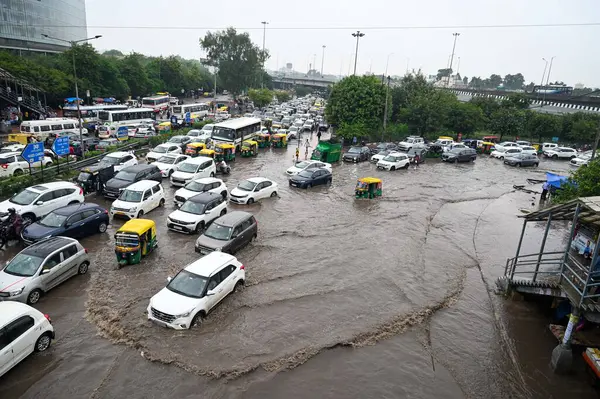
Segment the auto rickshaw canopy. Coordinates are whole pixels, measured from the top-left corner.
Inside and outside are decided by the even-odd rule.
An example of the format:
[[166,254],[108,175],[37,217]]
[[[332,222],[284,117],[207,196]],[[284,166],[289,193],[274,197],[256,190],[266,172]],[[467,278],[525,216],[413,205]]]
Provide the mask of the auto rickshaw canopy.
[[258,142],[253,140],[246,140],[241,144],[246,145],[250,147],[259,145],[258,144]]
[[454,140],[454,138],[449,136],[440,136],[439,135],[438,140]]
[[358,181],[366,184],[381,183],[382,183],[382,180],[378,178],[369,177],[365,177],[363,178],[359,178]]
[[156,235],[156,225],[153,220],[145,219],[133,219],[126,222],[115,234],[115,236],[120,233],[125,233],[136,234],[140,236],[144,234],[149,230],[151,230],[153,235]]
[[191,149],[198,150],[199,148],[204,149],[206,148],[206,144],[202,142],[190,142],[192,143],[188,143],[186,147]]
[[215,146],[216,149],[224,149],[222,150],[231,149],[231,150],[235,149],[235,146],[231,144],[225,143],[220,143]]
[[210,149],[205,148],[201,150],[199,154],[202,155],[212,157],[214,157],[215,153],[215,150],[211,149]]
[[278,139],[276,140],[283,139],[285,141],[287,139],[287,135],[282,133],[278,133],[273,135],[273,139]]

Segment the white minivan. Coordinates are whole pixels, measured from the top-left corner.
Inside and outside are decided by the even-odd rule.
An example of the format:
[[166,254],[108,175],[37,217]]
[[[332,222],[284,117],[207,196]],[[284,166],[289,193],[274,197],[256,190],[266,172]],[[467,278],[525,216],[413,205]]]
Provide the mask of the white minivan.
[[177,171],[171,175],[170,180],[172,185],[177,186],[183,186],[195,179],[206,177],[214,177],[216,173],[216,166],[213,159],[205,156],[197,156],[199,157],[192,158],[185,161],[180,164]]
[[121,191],[118,198],[113,203],[110,209],[110,214],[112,217],[117,216],[126,217],[130,219],[139,218],[145,214],[158,207],[162,207],[165,202],[165,195],[161,184],[153,180],[142,180],[129,186]]

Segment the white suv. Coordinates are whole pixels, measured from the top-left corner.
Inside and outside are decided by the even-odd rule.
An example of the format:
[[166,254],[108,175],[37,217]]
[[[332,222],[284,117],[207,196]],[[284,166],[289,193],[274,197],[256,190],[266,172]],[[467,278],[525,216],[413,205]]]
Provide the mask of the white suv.
[[174,197],[175,206],[180,206],[189,198],[204,192],[211,192],[221,194],[225,200],[228,196],[228,190],[225,184],[221,179],[209,177],[207,178],[195,179],[176,191]]
[[183,162],[179,166],[178,171],[172,174],[170,180],[172,185],[177,186],[183,186],[192,180],[205,177],[214,177],[216,173],[216,166],[213,159],[205,156],[197,156],[199,157],[192,158]]
[[9,208],[13,208],[21,215],[23,219],[28,219],[33,222],[54,210],[72,204],[79,203],[83,203],[85,199],[82,188],[72,183],[60,181],[54,182],[44,183],[29,187],[23,190],[9,199],[0,203],[0,212],[7,212]]
[[576,150],[572,148],[564,147],[557,147],[552,149],[547,150],[543,153],[546,157],[556,159],[571,159],[576,158],[578,154]]
[[404,169],[409,167],[410,161],[409,157],[405,154],[397,152],[392,152],[384,158],[377,163],[377,169],[380,169],[392,171],[399,169]]
[[129,152],[117,151],[108,154],[100,160],[100,164],[110,165],[114,166],[114,171],[117,172],[126,167],[136,165],[138,164],[138,160],[134,154]]
[[424,145],[424,140],[422,137],[416,136],[410,136],[406,138],[406,139],[399,143],[399,150],[406,152],[410,150],[413,146],[418,145]]
[[193,233],[200,234],[208,224],[217,218],[227,213],[227,200],[223,198],[220,194],[205,192],[194,196],[186,200],[183,204],[180,209],[176,210],[169,215],[167,221],[167,227],[172,230],[188,233]]
[[168,277],[168,285],[151,298],[147,310],[148,319],[161,325],[180,330],[188,329],[201,323],[208,313],[229,294],[245,283],[245,267],[234,256],[224,253],[215,251],[194,262],[183,269],[173,278]]
[[5,301],[7,302],[0,302],[0,377],[22,361],[33,352],[42,352],[46,350],[50,347],[52,341],[55,337],[54,329],[51,323],[50,317],[27,305],[19,302]]
[[162,207],[165,202],[165,195],[161,184],[153,180],[142,180],[129,186],[121,191],[117,200],[115,200],[111,206],[110,211],[110,216],[122,216],[131,219],[138,218],[158,207]]
[[[29,169],[30,164],[22,157],[20,152],[10,152],[6,153],[2,153],[0,156],[0,177],[6,177],[14,175],[18,175],[22,174]],[[52,159],[44,155],[43,160],[31,163],[31,167],[38,168],[42,165],[45,167],[52,165]]]

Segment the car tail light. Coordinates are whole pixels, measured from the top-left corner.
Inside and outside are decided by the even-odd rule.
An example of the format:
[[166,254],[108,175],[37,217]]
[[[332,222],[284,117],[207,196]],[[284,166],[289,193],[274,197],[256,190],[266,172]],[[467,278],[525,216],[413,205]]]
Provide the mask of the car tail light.
[[80,195],[84,195],[83,188],[79,187],[79,193]]
[[7,164],[2,164],[0,165],[3,169],[7,169],[9,165]]
[[85,253],[88,254],[88,252],[87,248],[84,248]]
[[105,209],[104,212],[104,214],[108,214],[109,213],[107,209]]
[[52,323],[52,321],[49,315],[48,314],[44,314],[44,316],[48,321],[51,325]]
[[245,270],[245,266],[243,264],[240,266],[240,270]]

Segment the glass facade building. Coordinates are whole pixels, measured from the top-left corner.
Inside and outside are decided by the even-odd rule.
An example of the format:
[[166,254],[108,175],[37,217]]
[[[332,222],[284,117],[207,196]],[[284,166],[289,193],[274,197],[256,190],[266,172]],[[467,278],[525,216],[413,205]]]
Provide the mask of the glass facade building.
[[68,47],[67,43],[42,37],[43,34],[70,41],[87,38],[87,30],[85,0],[0,0],[0,48],[6,48],[18,50],[49,52],[62,51]]

